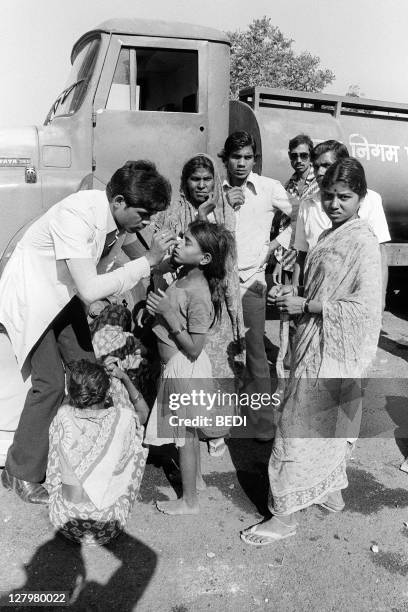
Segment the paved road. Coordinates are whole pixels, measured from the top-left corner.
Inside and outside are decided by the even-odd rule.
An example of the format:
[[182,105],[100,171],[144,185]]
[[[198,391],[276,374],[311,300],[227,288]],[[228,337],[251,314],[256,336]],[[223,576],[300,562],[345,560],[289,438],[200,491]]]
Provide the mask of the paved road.
[[[350,485],[345,495],[346,510],[337,516],[315,507],[303,512],[297,536],[276,545],[262,548],[246,547],[238,537],[241,529],[261,519],[267,504],[267,464],[271,446],[248,440],[232,440],[223,459],[210,458],[203,445],[202,454],[207,490],[200,495],[201,513],[199,517],[166,517],[155,510],[154,501],[176,496],[160,465],[160,457],[152,457],[145,474],[139,502],[134,509],[126,533],[108,547],[81,549],[56,538],[48,523],[46,508],[27,505],[0,488],[0,589],[3,593],[24,586],[31,590],[68,590],[75,601],[70,607],[74,610],[164,612],[239,611],[373,611],[408,611],[408,526],[408,474],[399,471],[404,443],[401,437],[407,420],[406,389],[408,350],[400,344],[408,333],[408,323],[401,312],[397,315],[387,312],[373,375],[384,379],[383,386],[374,388],[365,409],[365,426],[368,437],[359,440],[354,458],[348,469]],[[267,325],[270,355],[276,352],[277,323],[271,319]],[[378,553],[370,551],[373,544],[378,544]]]

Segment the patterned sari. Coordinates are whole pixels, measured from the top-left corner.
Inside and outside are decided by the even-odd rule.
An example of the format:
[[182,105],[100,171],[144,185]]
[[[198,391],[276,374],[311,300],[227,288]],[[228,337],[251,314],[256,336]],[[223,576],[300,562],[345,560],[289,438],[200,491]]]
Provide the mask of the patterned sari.
[[269,466],[269,480],[273,500],[271,511],[276,515],[287,515],[320,501],[330,492],[346,488],[348,484],[345,466],[346,439],[361,404],[361,381],[375,356],[381,325],[381,263],[378,242],[366,222],[356,219],[343,224],[340,228],[323,232],[315,248],[308,255],[305,268],[305,298],[321,301],[323,308],[322,315],[305,314],[300,317],[295,338],[290,375]]
[[[69,540],[91,544],[104,544],[120,533],[124,528],[140,487],[148,451],[142,445],[144,431],[124,386],[118,378],[112,378],[110,389],[111,406],[103,409],[79,409],[66,404],[60,408],[50,427],[50,444],[46,484],[50,494],[49,509],[51,523]],[[135,352],[138,347],[136,339],[126,330],[130,322],[130,312],[122,306],[109,305],[94,322],[91,328],[95,353],[99,359],[111,354],[117,358],[119,367],[128,371],[138,366]]]

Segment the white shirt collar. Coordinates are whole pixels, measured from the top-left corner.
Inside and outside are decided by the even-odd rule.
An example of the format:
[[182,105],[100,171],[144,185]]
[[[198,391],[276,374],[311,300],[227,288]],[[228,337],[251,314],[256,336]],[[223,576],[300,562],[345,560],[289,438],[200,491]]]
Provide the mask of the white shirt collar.
[[[241,187],[245,187],[249,185],[251,186],[256,196],[259,190],[259,175],[251,171],[247,178]],[[223,187],[225,187],[232,188],[232,187],[227,179],[226,178],[223,182]]]

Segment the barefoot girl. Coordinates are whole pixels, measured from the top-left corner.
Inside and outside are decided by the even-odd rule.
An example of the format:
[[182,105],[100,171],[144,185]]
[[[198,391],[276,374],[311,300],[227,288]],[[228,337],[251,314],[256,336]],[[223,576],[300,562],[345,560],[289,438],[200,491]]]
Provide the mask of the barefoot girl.
[[[204,221],[195,221],[190,224],[183,241],[176,246],[173,256],[174,262],[180,268],[177,278],[165,292],[160,291],[160,295],[150,293],[147,300],[147,310],[156,317],[153,330],[157,337],[160,356],[164,365],[157,399],[147,428],[146,443],[160,445],[173,442],[179,447],[183,495],[179,500],[157,503],[158,509],[167,514],[195,514],[199,511],[197,489],[204,484],[201,475],[199,453],[199,441],[196,428],[184,427],[181,419],[200,415],[209,416],[206,407],[182,406],[175,412],[179,426],[172,428],[173,440],[157,436],[166,413],[166,399],[169,391],[177,393],[192,393],[194,389],[211,386],[212,368],[204,348],[208,331],[221,314],[222,291],[225,274],[225,262],[228,255],[231,236],[224,227]],[[199,384],[191,379],[204,379]]]

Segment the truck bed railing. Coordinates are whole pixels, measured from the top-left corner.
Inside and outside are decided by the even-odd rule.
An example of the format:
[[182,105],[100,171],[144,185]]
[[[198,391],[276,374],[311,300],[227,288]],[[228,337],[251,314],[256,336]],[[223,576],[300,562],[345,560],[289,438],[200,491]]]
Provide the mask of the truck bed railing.
[[375,118],[408,121],[408,104],[381,101],[349,96],[340,96],[264,87],[248,87],[239,91],[239,100],[246,103],[255,111],[264,108],[297,109],[304,111],[326,113],[338,118],[342,115],[358,115],[365,114]]

